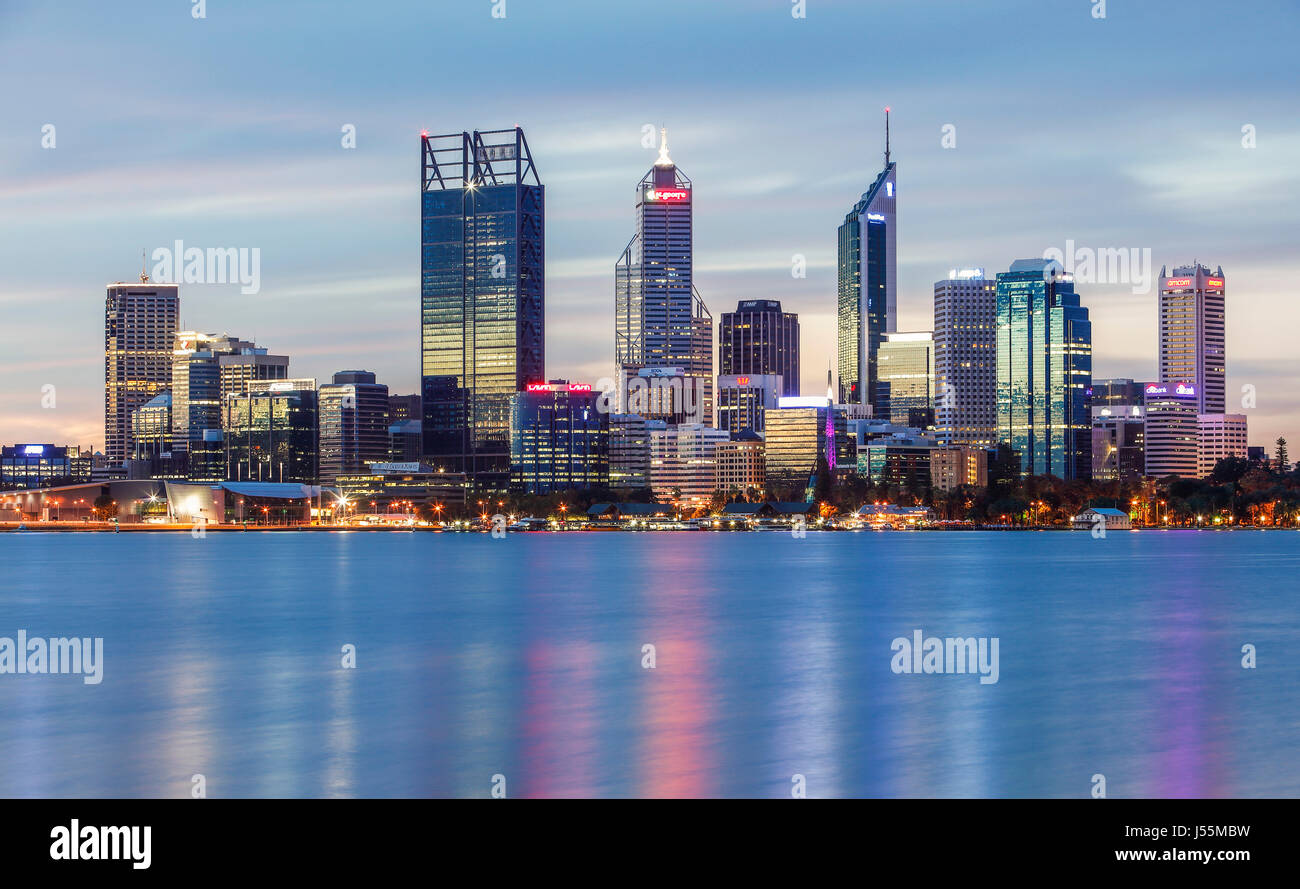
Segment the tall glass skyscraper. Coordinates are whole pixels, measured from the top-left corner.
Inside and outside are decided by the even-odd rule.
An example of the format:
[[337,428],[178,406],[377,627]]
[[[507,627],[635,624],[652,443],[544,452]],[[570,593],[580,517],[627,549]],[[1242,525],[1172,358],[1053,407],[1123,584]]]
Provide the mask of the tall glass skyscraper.
[[693,186],[669,157],[665,131],[661,133],[661,144],[655,164],[637,184],[636,210],[637,230],[615,265],[615,356],[620,384],[620,404],[626,408],[628,384],[643,368],[680,369],[682,397],[695,402],[691,405],[663,404],[665,415],[687,414],[711,423],[713,415],[713,320],[693,283]]
[[530,382],[544,378],[544,192],[522,130],[516,129],[422,137],[422,260],[421,305],[423,434],[426,459],[447,471],[467,473],[476,486],[498,491],[508,488],[510,467],[510,398]]
[[1091,328],[1087,309],[1081,305],[1071,277],[1064,274],[1060,264],[1048,259],[1030,259],[1013,262],[1009,272],[997,274],[997,439],[1019,452],[1023,474],[1052,475],[1068,480],[1089,478],[1091,471],[1091,425],[1086,394],[1091,384]]
[[889,420],[893,424],[922,428],[932,427],[935,421],[934,402],[934,344],[931,332],[886,332],[878,352],[877,396],[873,403],[876,417]]
[[888,112],[886,108],[885,168],[846,216],[838,231],[837,294],[837,333],[839,388],[839,403],[869,404],[875,396],[877,379],[877,354],[884,332],[896,330],[896,164],[890,160],[888,136]]

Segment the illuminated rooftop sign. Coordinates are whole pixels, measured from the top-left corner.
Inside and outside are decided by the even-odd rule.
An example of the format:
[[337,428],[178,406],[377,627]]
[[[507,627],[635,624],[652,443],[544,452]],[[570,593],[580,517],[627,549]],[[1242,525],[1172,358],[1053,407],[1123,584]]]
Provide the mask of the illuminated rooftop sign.
[[591,383],[562,383],[554,384],[542,382],[526,383],[526,391],[531,392],[572,392],[576,393],[593,391]]
[[1174,278],[1166,280],[1165,287],[1167,288],[1190,287],[1192,284],[1192,278]]
[[644,191],[644,200],[659,203],[675,203],[686,202],[690,200],[691,193],[689,189],[659,189],[651,188]]
[[23,451],[24,455],[33,456],[43,455],[45,450],[44,445],[25,445]]

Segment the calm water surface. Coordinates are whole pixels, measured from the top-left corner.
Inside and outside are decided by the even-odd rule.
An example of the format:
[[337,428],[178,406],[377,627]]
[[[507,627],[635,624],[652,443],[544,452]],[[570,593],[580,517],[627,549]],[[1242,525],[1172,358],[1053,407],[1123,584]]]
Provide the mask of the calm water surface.
[[[486,535],[355,533],[64,534],[0,533],[0,636],[103,636],[104,679],[94,687],[73,676],[0,675],[0,796],[188,796],[193,774],[205,775],[209,796],[487,796],[496,774],[516,796],[789,796],[792,775],[804,775],[809,796],[1088,796],[1093,774],[1105,774],[1109,796],[1300,796],[1300,533],[1171,531],[1111,534],[1099,541],[1084,533],[808,533],[519,534],[497,541]],[[973,675],[895,675],[890,642],[917,629],[934,636],[998,636],[1001,680],[984,686]],[[1241,647],[1257,646],[1258,669],[1242,669]],[[340,667],[344,644],[356,645],[357,668]],[[656,669],[641,667],[646,644],[655,645]]]

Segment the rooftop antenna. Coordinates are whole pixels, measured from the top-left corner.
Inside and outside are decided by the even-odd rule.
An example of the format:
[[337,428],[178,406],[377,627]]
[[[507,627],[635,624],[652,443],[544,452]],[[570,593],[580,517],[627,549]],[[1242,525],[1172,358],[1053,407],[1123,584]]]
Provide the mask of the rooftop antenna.
[[670,158],[666,138],[666,127],[661,127],[661,144],[659,148],[659,154],[655,164],[657,166],[672,166],[673,164]]
[[886,169],[889,165],[890,161],[890,141],[889,122],[890,106],[884,107],[885,117],[886,135],[885,142],[885,151],[884,155]]
[[140,277],[141,283],[149,283],[149,277],[146,271],[146,248],[142,248],[142,263]]

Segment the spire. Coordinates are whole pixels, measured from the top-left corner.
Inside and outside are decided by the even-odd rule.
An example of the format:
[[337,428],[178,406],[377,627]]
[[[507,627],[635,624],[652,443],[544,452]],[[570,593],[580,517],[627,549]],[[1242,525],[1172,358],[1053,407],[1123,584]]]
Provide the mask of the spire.
[[885,167],[888,168],[890,161],[890,142],[889,121],[890,107],[886,106],[884,110],[885,114],[885,150],[884,155],[885,163]]
[[831,361],[828,358],[828,366],[827,381],[828,383],[827,396],[833,404],[834,402],[834,397],[832,379]]
[[669,156],[666,138],[666,126],[661,129],[661,143],[659,149],[659,156],[655,162],[655,166],[674,166],[673,162]]
[[149,277],[146,270],[146,248],[142,248],[142,263],[140,277],[141,283],[149,283]]

